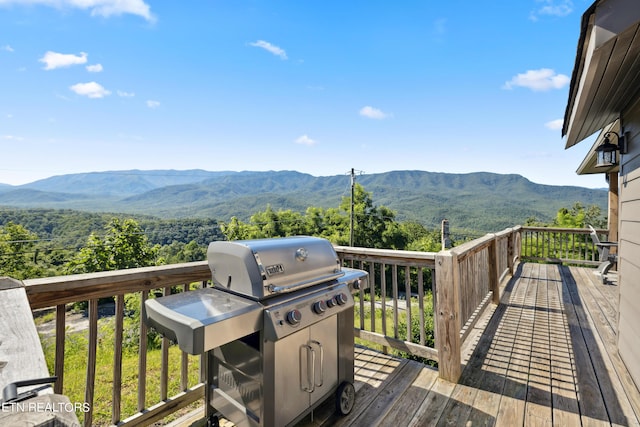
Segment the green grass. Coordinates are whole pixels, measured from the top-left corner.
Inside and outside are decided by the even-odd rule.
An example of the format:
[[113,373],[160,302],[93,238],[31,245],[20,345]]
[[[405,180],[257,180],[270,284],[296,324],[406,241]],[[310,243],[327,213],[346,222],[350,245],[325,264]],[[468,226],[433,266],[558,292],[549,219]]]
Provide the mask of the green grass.
[[[93,410],[93,426],[111,425],[114,353],[113,319],[99,321],[99,330],[97,348],[96,377]],[[85,396],[88,346],[87,331],[67,334],[65,348],[65,368],[63,393],[73,402],[84,402]],[[121,401],[121,420],[137,413],[138,377],[139,355],[136,351],[123,350]],[[160,401],[161,350],[149,350],[147,354],[146,387],[146,406],[150,407]],[[170,397],[180,392],[180,374],[181,352],[175,344],[169,348],[168,397]],[[54,373],[55,345],[53,338],[41,337],[49,372]],[[189,356],[188,386],[192,387],[199,382],[199,356]],[[83,412],[77,412],[78,419],[83,422]],[[171,421],[168,417],[165,421]]]
[[55,310],[41,310],[37,312],[34,312],[34,321],[36,325],[39,325],[55,320],[56,314]]
[[[374,322],[375,328],[375,332],[383,334],[390,337],[395,337],[394,330],[393,308],[390,306],[385,310],[386,324],[386,331],[383,327],[382,321],[383,315],[382,308],[375,308],[374,313],[375,317]],[[429,343],[429,336],[433,337],[433,305],[431,292],[425,295],[423,304],[425,315],[424,328],[427,339],[426,346],[434,346],[433,339]],[[408,340],[418,344],[420,337],[419,328],[419,307],[418,302],[411,302],[412,323],[412,339]],[[407,336],[406,311],[398,309],[398,316],[397,339],[403,340],[407,340]],[[371,314],[370,295],[366,294],[364,298],[364,330],[368,331],[372,331],[371,322]],[[381,351],[383,350],[383,346],[363,339],[356,338],[355,343]],[[392,353],[403,357],[409,358],[433,365],[431,361],[414,356],[401,351],[393,350]],[[355,328],[360,328],[360,314],[359,301],[356,297],[354,324]]]

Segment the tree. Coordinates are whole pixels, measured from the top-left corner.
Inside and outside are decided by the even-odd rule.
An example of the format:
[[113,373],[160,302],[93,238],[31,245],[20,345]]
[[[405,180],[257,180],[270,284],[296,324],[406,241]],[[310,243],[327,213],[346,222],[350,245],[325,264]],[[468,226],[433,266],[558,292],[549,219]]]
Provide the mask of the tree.
[[12,223],[11,221],[0,227],[0,276],[8,276],[17,279],[23,279],[36,276],[38,270],[34,259],[36,258],[35,243],[38,237],[21,225]]
[[[374,248],[379,248],[400,249],[405,247],[407,242],[407,237],[402,231],[399,225],[395,220],[395,212],[384,206],[377,207],[373,203],[371,192],[366,192],[362,185],[356,184],[354,190],[354,197],[353,201],[354,207],[354,246],[358,246]],[[350,213],[352,201],[350,197],[343,197],[340,207],[343,212]]]
[[439,230],[428,230],[421,224],[414,222],[408,222],[400,224],[403,230],[408,237],[409,241],[406,247],[407,250],[429,252],[437,252],[442,249],[441,234]]
[[553,224],[553,226],[564,228],[586,228],[588,224],[598,228],[607,228],[607,219],[602,217],[602,213],[600,207],[596,205],[591,206],[587,209],[579,202],[577,202],[569,209],[565,207],[559,209]]
[[[324,209],[317,207],[309,207],[304,215],[290,210],[282,210],[275,212],[269,204],[265,211],[252,215],[248,224],[243,223],[233,216],[230,223],[220,225],[228,240],[280,237],[295,235],[310,235],[325,238],[338,245],[349,245],[351,197],[343,197],[339,208]],[[360,184],[356,184],[354,191],[354,202],[355,222],[354,233],[356,246],[376,248],[403,249],[408,241],[408,236],[401,226],[395,220],[395,212],[384,206],[377,207],[373,204],[371,193],[366,192]]]
[[194,240],[193,240],[186,244],[182,242],[174,240],[171,244],[165,245],[159,248],[158,254],[159,258],[163,259],[167,264],[172,264],[188,262],[201,261],[206,259],[207,246],[200,245]]
[[94,233],[89,236],[87,243],[71,261],[66,266],[67,272],[72,274],[133,268],[156,265],[158,264],[157,256],[159,248],[157,245],[152,247],[148,242],[146,235],[136,221],[132,219],[121,220],[117,218],[113,218],[106,227],[106,233],[104,237],[100,237]]

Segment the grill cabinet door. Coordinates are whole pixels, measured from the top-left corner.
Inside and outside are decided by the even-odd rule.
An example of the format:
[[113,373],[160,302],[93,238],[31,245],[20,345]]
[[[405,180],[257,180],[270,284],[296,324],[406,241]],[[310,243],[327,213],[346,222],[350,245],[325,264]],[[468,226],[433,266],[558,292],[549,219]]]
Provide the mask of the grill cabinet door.
[[326,394],[337,386],[338,379],[337,324],[337,315],[334,315],[310,327],[310,338],[309,345],[315,352],[315,368],[311,368],[314,375],[314,391],[310,395],[310,405],[312,405],[324,397]]
[[275,411],[275,425],[280,426],[286,425],[308,409],[312,405],[334,390],[337,385],[337,316],[333,315],[317,323],[275,342],[275,382],[274,386],[276,406]]

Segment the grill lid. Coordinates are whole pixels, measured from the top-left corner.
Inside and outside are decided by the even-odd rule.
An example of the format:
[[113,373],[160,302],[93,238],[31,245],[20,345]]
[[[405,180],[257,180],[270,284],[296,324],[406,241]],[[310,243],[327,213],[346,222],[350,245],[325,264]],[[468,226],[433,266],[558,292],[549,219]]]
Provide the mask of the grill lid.
[[238,294],[259,300],[270,296],[288,292],[333,280],[343,275],[338,257],[331,243],[326,239],[304,236],[224,242],[218,241],[210,243],[207,256],[214,286],[221,287]]

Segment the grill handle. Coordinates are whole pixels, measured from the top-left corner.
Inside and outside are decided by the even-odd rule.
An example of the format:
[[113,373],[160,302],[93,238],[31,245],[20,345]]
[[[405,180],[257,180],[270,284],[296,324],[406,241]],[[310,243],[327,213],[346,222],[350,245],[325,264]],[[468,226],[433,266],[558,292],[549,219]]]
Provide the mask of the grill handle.
[[[306,349],[307,361],[307,367],[306,371],[307,377],[306,381],[309,387],[302,385],[303,392],[304,391],[310,394],[315,391],[315,352],[312,346],[306,344],[301,347]],[[300,359],[300,380],[301,384],[303,384],[303,375],[302,356]],[[309,363],[309,355],[311,359],[311,363]],[[309,370],[309,366],[311,366],[311,370]]]
[[318,341],[312,339],[311,344],[317,345],[320,351],[320,383],[315,383],[315,365],[314,368],[314,373],[313,377],[314,387],[322,387],[323,385],[324,369],[324,352],[322,344]]
[[276,286],[272,284],[265,287],[273,294],[277,294],[280,293],[293,291],[300,288],[306,287],[325,282],[336,279],[344,275],[344,272],[338,270],[338,272],[331,274],[323,276],[317,277],[312,280],[295,283],[290,285],[282,286]]

